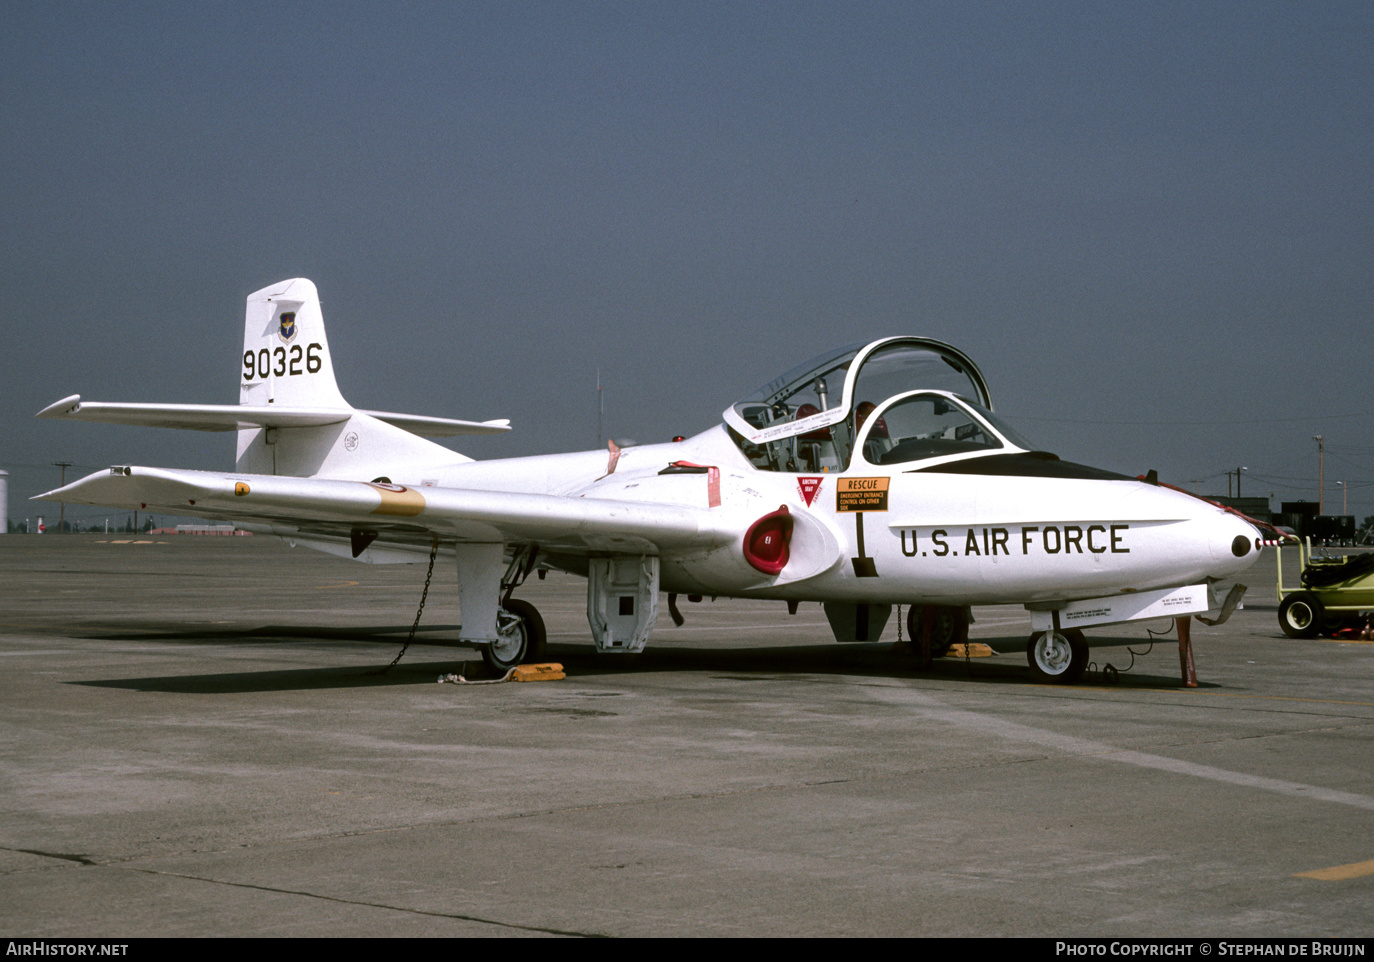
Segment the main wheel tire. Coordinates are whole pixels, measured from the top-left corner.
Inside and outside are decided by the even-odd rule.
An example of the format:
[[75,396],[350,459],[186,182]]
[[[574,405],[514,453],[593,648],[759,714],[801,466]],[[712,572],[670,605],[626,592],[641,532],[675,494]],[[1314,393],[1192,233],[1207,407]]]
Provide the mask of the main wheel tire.
[[504,607],[504,612],[519,619],[502,631],[498,641],[485,647],[482,652],[484,660],[490,668],[503,673],[514,666],[542,656],[546,641],[546,630],[541,616],[533,605],[522,600],[512,599]]
[[1279,623],[1284,633],[1290,638],[1301,639],[1315,638],[1319,635],[1324,621],[1324,610],[1320,601],[1311,592],[1296,592],[1285,597],[1281,603],[1278,613]]
[[1052,683],[1071,684],[1080,680],[1087,666],[1089,655],[1089,650],[1082,632],[1076,629],[1032,633],[1027,647],[1027,657],[1032,674],[1039,681]]
[[[933,606],[934,617],[932,627],[931,650],[932,657],[938,658],[947,655],[953,644],[962,644],[967,642],[969,625],[966,609],[961,607],[947,606]],[[911,605],[907,614],[907,624],[908,634],[913,645],[919,646],[923,614],[926,605]]]
[[527,647],[526,660],[533,660],[544,657],[547,641],[547,632],[542,617],[533,604],[519,599],[511,599],[505,607],[508,612],[523,618],[529,630],[529,641]]

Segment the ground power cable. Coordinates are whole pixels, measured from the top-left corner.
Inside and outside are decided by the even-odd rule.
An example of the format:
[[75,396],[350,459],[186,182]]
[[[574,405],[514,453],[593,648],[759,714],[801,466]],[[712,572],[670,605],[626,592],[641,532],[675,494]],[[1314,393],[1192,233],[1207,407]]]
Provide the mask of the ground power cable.
[[[1103,665],[1101,672],[1104,681],[1109,684],[1118,684],[1121,673],[1128,672],[1133,668],[1137,657],[1143,657],[1151,653],[1157,637],[1166,635],[1173,630],[1172,626],[1168,629],[1158,632],[1151,629],[1146,624],[1145,629],[1149,638],[1149,645],[1145,652],[1137,652],[1130,646],[1125,647],[1131,658],[1130,664],[1120,669],[1108,662]],[[1089,662],[1088,670],[1095,670],[1095,663]]]

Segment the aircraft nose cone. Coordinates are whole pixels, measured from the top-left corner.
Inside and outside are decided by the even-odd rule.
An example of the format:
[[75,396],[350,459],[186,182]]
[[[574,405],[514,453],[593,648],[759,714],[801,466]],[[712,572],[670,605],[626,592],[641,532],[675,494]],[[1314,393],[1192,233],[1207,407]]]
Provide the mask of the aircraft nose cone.
[[1209,539],[1209,548],[1218,569],[1217,575],[1231,574],[1250,566],[1258,557],[1260,550],[1257,544],[1259,533],[1250,523],[1235,515],[1221,512],[1213,524]]

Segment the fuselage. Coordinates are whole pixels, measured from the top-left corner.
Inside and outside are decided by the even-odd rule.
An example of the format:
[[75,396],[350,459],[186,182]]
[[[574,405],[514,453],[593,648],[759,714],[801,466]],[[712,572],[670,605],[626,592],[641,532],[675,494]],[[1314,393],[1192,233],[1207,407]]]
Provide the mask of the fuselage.
[[[795,522],[788,566],[772,577],[749,565],[742,545],[660,553],[662,586],[668,591],[748,597],[881,603],[1022,604],[1228,580],[1255,561],[1257,531],[1244,520],[1200,499],[1135,479],[1050,466],[1060,473],[1104,476],[1050,477],[1019,473],[968,473],[974,459],[963,459],[961,472],[885,468],[856,458],[847,470],[814,474],[761,471],[732,442],[724,425],[680,442],[629,447],[619,452],[612,471],[609,451],[593,451],[466,463],[443,470],[437,486],[704,508],[719,513],[719,526],[738,528],[740,542],[752,522],[785,506]],[[1005,454],[993,468],[999,472],[1034,470],[1044,456],[1008,466]],[[584,561],[554,553],[554,564],[582,574]],[[682,461],[708,470],[662,473]]]
[[969,357],[950,345],[921,337],[895,337],[829,351],[768,382],[722,412],[723,423],[681,442],[476,462],[423,436],[504,432],[505,422],[472,422],[353,410],[338,391],[314,284],[298,278],[259,290],[248,298],[238,406],[92,403],[73,395],[40,412],[41,416],[239,432],[235,471],[223,473],[117,467],[43,496],[60,500],[181,511],[230,520],[324,550],[378,563],[422,560],[435,545],[456,555],[469,583],[497,577],[488,570],[514,557],[583,574],[610,558],[623,567],[644,563],[643,591],[878,604],[1045,604],[1229,580],[1259,553],[1255,528],[1219,507],[1165,487],[1060,460],[1036,446],[994,413],[986,379]]

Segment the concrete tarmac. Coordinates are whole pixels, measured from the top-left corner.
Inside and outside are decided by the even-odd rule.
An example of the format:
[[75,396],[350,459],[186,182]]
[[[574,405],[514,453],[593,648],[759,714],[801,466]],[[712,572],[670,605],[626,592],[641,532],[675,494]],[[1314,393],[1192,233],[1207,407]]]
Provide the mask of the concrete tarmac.
[[[1272,548],[1249,573],[1246,607],[1220,628],[1193,628],[1200,689],[1181,689],[1176,642],[1093,650],[1094,671],[1077,687],[1034,685],[1021,652],[938,664],[922,675],[908,646],[835,644],[816,604],[790,617],[782,603],[683,601],[686,626],[674,628],[665,611],[644,655],[596,656],[587,633],[584,582],[555,574],[516,593],[540,607],[566,681],[467,687],[435,683],[467,660],[469,678],[484,676],[478,654],[451,645],[459,619],[452,562],[439,567],[416,644],[387,676],[368,674],[395,656],[418,606],[425,566],[366,567],[260,537],[0,536],[0,931],[8,936],[593,935],[1371,936],[1374,917],[1374,644],[1287,640],[1277,627]],[[1030,627],[1021,609],[977,608],[973,639],[1021,647]],[[1096,635],[1150,640],[1138,626]],[[1124,670],[1116,686],[1101,680],[1105,662]]]

